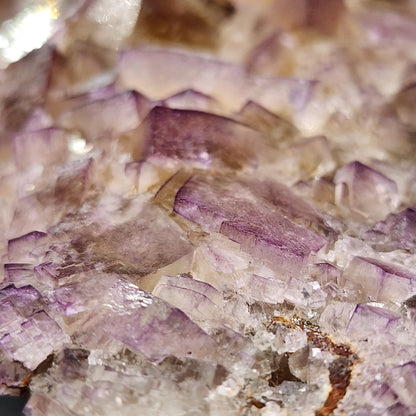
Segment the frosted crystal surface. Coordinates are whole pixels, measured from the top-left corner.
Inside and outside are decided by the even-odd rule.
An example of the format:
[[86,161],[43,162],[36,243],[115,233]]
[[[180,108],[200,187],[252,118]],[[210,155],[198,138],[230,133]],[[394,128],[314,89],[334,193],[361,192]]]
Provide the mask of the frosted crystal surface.
[[[207,415],[212,416],[405,416],[416,415],[416,153],[415,130],[416,7],[413,1],[315,0],[171,0],[78,0],[74,2],[59,0],[24,7],[29,1],[0,3],[0,197],[0,393],[17,395],[31,392],[23,413],[27,416]],[[10,49],[33,32],[32,26],[51,33],[21,58],[10,59]]]

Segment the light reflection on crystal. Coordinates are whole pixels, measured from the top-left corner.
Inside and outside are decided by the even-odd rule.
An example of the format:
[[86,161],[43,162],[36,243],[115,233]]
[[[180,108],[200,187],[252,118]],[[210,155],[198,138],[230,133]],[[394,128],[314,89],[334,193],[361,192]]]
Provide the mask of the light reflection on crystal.
[[24,6],[18,14],[11,19],[2,23],[0,30],[0,45],[1,49],[0,62],[0,66],[7,66],[8,63],[16,61],[34,49],[40,48],[48,39],[53,31],[54,25],[60,15],[59,7],[63,0],[45,0],[36,2],[30,1],[26,1]]
[[[0,163],[0,257],[5,276],[0,286],[0,392],[7,392],[29,383],[31,398],[26,411],[34,416],[78,415],[145,416],[164,415],[255,416],[414,415],[416,300],[415,222],[416,181],[414,129],[416,53],[408,46],[416,37],[416,6],[408,2],[370,2],[377,10],[367,10],[366,2],[311,0],[192,0],[133,0],[57,1],[37,5],[56,5],[60,12],[49,11],[50,30],[60,29],[50,42],[2,71]],[[67,22],[63,6],[82,4],[86,6]],[[196,48],[176,43],[188,29]],[[158,30],[177,33],[176,39],[158,38]],[[396,3],[409,12],[409,18],[395,12]],[[209,54],[200,52],[206,39],[211,37]],[[380,35],[375,49],[374,29]]]
[[70,136],[68,144],[69,150],[74,153],[78,154],[82,154],[87,153],[91,150],[92,150],[92,146],[88,145],[87,144],[86,140],[79,136],[74,134]]

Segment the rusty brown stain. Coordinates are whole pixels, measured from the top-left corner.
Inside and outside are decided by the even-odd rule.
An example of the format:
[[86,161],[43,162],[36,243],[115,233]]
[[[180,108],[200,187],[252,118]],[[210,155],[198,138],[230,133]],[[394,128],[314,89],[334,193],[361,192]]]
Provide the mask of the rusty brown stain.
[[315,416],[329,416],[337,407],[339,403],[345,395],[351,379],[352,363],[348,358],[340,357],[331,363],[329,370],[329,379],[332,387],[322,408],[315,412]]
[[32,376],[33,375],[30,375],[26,377],[22,380],[22,387],[28,387],[29,383],[31,382]]
[[258,409],[265,407],[265,403],[262,402],[254,397],[250,397],[249,396],[247,404],[249,406],[247,407],[254,406]]
[[354,364],[358,359],[357,355],[351,350],[350,346],[343,344],[335,344],[327,334],[321,332],[318,326],[302,318],[295,316],[289,319],[279,316],[270,319],[266,326],[267,330],[272,330],[275,323],[280,323],[291,329],[301,329],[307,331],[307,339],[313,346],[324,351],[328,351],[337,357],[334,360],[329,366],[329,380],[331,385],[331,389],[325,402],[321,409],[315,411],[315,416],[327,416],[331,415],[345,395],[351,380],[352,374],[352,368]]

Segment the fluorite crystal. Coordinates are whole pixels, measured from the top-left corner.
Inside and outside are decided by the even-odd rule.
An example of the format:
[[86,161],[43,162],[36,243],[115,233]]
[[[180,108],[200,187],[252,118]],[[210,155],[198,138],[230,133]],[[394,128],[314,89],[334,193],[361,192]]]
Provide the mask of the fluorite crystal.
[[[415,130],[416,7],[413,1],[349,0],[184,0],[164,1],[59,0],[44,2],[6,2],[0,6],[0,255],[2,271],[0,283],[0,393],[26,399],[25,416],[143,415],[278,416],[394,416],[416,415],[416,153]],[[36,44],[27,38],[43,27]]]

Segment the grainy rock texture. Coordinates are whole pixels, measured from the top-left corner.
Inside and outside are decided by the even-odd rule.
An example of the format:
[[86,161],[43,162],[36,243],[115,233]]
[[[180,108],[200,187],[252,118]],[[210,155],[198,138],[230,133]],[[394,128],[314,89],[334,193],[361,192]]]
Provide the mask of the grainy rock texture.
[[127,416],[132,415],[247,416],[375,416],[416,415],[416,2],[409,0],[391,2],[380,0],[188,0],[54,1],[0,6],[0,257],[0,391],[4,394],[31,394],[24,411],[27,416]]

